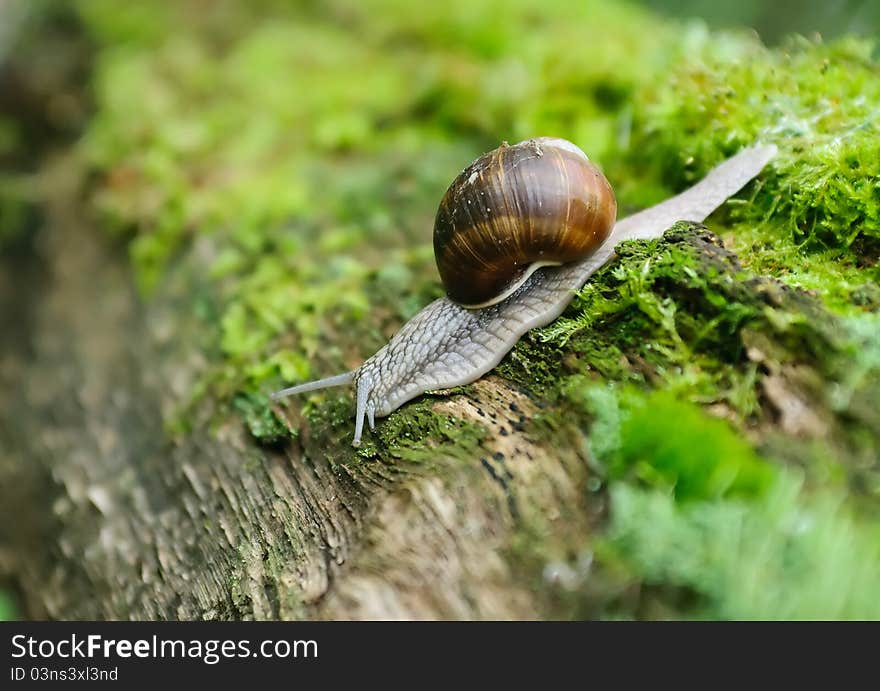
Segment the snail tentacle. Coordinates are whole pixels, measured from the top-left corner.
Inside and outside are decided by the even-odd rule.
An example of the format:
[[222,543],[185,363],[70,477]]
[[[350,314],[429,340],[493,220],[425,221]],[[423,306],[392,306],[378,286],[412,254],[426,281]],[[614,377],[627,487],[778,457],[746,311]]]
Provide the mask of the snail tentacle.
[[271,400],[278,400],[293,395],[331,387],[347,385],[353,381],[357,373],[357,369],[344,373],[300,384],[277,391],[270,394]]
[[355,432],[353,442],[353,446],[359,446],[362,435],[365,417],[369,417],[369,425],[371,430],[374,429],[374,409],[370,400],[370,396],[373,389],[372,377],[361,368],[358,372],[357,378],[356,415]]
[[596,251],[582,260],[561,266],[547,267],[535,272],[515,291],[501,302],[479,309],[467,309],[445,297],[432,302],[407,322],[391,340],[355,371],[298,386],[273,394],[273,398],[354,381],[357,387],[356,427],[353,446],[360,444],[365,416],[372,430],[375,416],[384,417],[406,402],[428,391],[452,388],[473,382],[495,367],[527,331],[548,324],[559,316],[591,275],[613,258],[615,245],[624,240],[657,238],[678,220],[700,222],[759,173],[776,152],[776,146],[770,145],[745,149],[713,169],[704,179],[681,194],[617,222],[610,235]]

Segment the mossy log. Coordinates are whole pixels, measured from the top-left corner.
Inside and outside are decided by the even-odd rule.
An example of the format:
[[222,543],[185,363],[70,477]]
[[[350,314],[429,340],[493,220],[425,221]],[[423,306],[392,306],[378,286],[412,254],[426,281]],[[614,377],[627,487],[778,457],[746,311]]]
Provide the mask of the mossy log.
[[[58,618],[540,618],[572,615],[560,592],[572,577],[566,561],[582,552],[605,509],[604,484],[595,481],[584,428],[552,414],[559,409],[529,385],[528,348],[541,350],[531,335],[505,362],[500,371],[460,391],[417,400],[380,425],[378,438],[366,457],[349,448],[347,424],[298,423],[302,431],[293,442],[260,446],[241,423],[196,429],[174,444],[167,443],[161,413],[185,399],[205,341],[186,306],[187,281],[169,282],[147,306],[138,301],[125,260],[102,236],[82,222],[75,191],[56,184],[46,217],[24,259],[7,257],[2,288],[5,343],[1,405],[4,450],[0,470],[6,501],[0,510],[0,568],[20,589],[28,616]],[[800,323],[799,343],[816,343],[820,354],[833,347],[833,320],[812,297],[765,279],[744,280],[735,258],[706,230],[680,226],[648,250],[658,254],[680,247],[705,266],[704,281],[740,304],[761,305],[769,320]],[[812,387],[828,378],[813,354],[779,358],[792,348],[791,331],[753,333],[744,328],[736,332],[753,363],[790,361],[763,378],[769,424],[826,434],[833,416]],[[394,435],[421,434],[422,465],[402,471]],[[672,279],[653,288],[681,299],[694,298],[694,288]],[[554,357],[577,357],[577,334]],[[623,368],[644,368],[646,363],[624,358]],[[614,264],[597,276],[600,283],[615,272]],[[552,435],[536,420],[552,420]],[[636,255],[650,243],[632,243]]]
[[[0,366],[0,606],[12,590],[25,618],[284,618],[880,618],[880,295],[877,108],[880,72],[873,43],[846,37],[827,43],[795,39],[769,49],[751,33],[709,32],[615,2],[458,1],[413,15],[381,0],[341,21],[338,2],[317,7],[235,2],[120,3],[107,0],[64,2],[0,4],[10,38],[0,55]],[[677,193],[746,145],[774,143],[780,155],[703,227],[679,222],[659,240],[623,243],[556,322],[526,335],[492,373],[470,386],[422,395],[383,420],[356,451],[351,446],[354,401],[345,390],[271,403],[269,390],[356,367],[422,307],[441,295],[427,231],[437,199],[463,163],[495,145],[549,133],[575,140],[608,173],[624,216]]]

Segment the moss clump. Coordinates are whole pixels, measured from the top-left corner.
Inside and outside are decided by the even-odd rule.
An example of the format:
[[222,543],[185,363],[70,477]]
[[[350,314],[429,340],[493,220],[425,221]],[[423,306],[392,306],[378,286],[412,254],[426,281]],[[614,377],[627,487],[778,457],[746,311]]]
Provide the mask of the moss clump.
[[377,443],[385,455],[412,462],[428,462],[440,457],[455,457],[471,462],[477,453],[480,443],[486,437],[486,430],[478,424],[464,421],[449,415],[439,414],[432,409],[435,402],[428,399],[413,404],[392,414],[378,429],[378,438]]
[[[799,286],[827,293],[832,307],[842,310],[865,307],[859,297],[877,277],[877,262],[880,255],[880,105],[880,71],[871,41],[848,38],[824,44],[794,38],[777,50],[766,50],[753,39],[717,42],[715,36],[704,35],[694,41],[691,59],[676,66],[666,77],[636,93],[630,143],[622,153],[626,166],[640,169],[650,180],[661,179],[674,190],[694,181],[725,156],[754,141],[775,142],[781,149],[749,200],[730,205],[736,249],[751,268]],[[632,174],[625,179],[624,197],[645,205],[664,194]]]
[[571,390],[571,394],[591,417],[589,433],[590,449],[604,476],[611,481],[623,481],[665,491],[678,502],[709,501],[724,498],[754,499],[764,496],[773,484],[778,472],[773,463],[762,457],[728,422],[708,416],[696,405],[679,400],[667,391],[646,392],[633,386],[606,385],[579,381]]
[[292,431],[272,410],[268,398],[257,394],[249,395],[241,394],[235,397],[233,404],[235,408],[244,418],[250,434],[257,440],[263,443],[273,443],[289,437]]
[[26,177],[19,175],[0,175],[0,251],[13,247],[24,238],[29,230],[33,228],[37,215],[33,201],[36,196],[32,182]]
[[865,40],[843,39],[826,45],[795,39],[779,50],[767,50],[752,40],[719,46],[709,38],[697,50],[697,59],[677,67],[665,81],[638,92],[630,159],[659,169],[664,179],[677,186],[697,180],[724,156],[754,141],[773,141],[781,146],[780,154],[771,164],[773,175],[764,176],[761,192],[750,204],[738,207],[736,217],[754,224],[773,215],[773,225],[798,243],[811,242],[832,246],[851,246],[858,238],[880,240],[880,199],[877,195],[877,183],[880,178],[880,136],[877,107],[880,102],[880,67],[873,59],[874,44]]
[[336,465],[373,462],[387,463],[391,459],[401,462],[395,471],[408,472],[430,466],[439,458],[461,458],[471,462],[487,432],[482,426],[433,411],[434,402],[429,399],[419,400],[393,413],[378,425],[375,434],[365,430],[361,445],[356,449],[351,446],[353,431],[354,405],[350,397],[341,396],[330,399],[318,405],[306,407],[305,413],[309,423],[309,434],[302,441],[307,453],[311,450],[311,439],[321,439],[320,454]]
[[[773,476],[772,470],[765,460],[760,459],[751,446],[724,421],[708,418],[698,407],[680,402],[667,392],[657,392],[632,405],[619,432],[620,446],[608,468],[613,478],[636,477],[645,484],[670,488],[676,500],[707,499],[734,496],[759,496],[765,492]],[[673,419],[675,423],[674,433],[669,426]]]
[[[674,616],[720,619],[880,619],[880,535],[875,524],[854,517],[839,494],[827,493],[805,497],[796,478],[784,477],[764,498],[750,502],[727,500],[678,504],[665,492],[645,491],[623,483],[612,488],[612,516],[606,541],[599,547],[603,568],[618,572],[616,578],[640,583],[645,593],[662,584],[667,592],[672,588],[685,589],[693,594],[689,607],[672,609]],[[624,610],[613,606],[604,612],[606,616],[631,616],[646,604],[638,601]]]
[[[657,241],[625,243],[618,248],[619,261],[595,275],[560,319],[539,332],[536,338],[565,347],[561,359],[572,373],[597,373],[606,378],[658,385],[703,404],[724,402],[743,422],[760,417],[760,386],[770,370],[786,364],[809,365],[830,381],[852,381],[855,388],[866,393],[870,388],[868,372],[875,372],[876,345],[867,342],[867,325],[877,321],[870,316],[840,321],[827,312],[817,299],[773,281],[752,275],[711,233],[681,222]],[[755,339],[773,341],[773,353],[748,352]],[[853,359],[861,350],[866,364],[853,368]],[[826,396],[824,406],[838,407]],[[571,385],[562,385],[562,391],[572,391]]]
[[551,341],[543,342],[527,336],[515,345],[513,350],[499,365],[495,371],[509,381],[535,394],[552,399],[556,396],[560,379],[569,372],[565,350],[557,343]]

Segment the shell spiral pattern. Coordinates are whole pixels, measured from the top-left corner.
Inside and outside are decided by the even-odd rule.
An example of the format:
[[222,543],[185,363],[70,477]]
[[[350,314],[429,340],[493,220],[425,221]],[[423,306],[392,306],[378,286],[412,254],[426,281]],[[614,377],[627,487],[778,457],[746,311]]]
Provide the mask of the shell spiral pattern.
[[499,302],[514,292],[538,267],[568,263],[589,255],[604,242],[614,225],[617,207],[611,186],[599,170],[580,149],[566,141],[550,138],[537,138],[514,145],[504,145],[478,158],[453,181],[440,204],[434,226],[434,251],[439,272],[450,299],[468,308],[479,308]]

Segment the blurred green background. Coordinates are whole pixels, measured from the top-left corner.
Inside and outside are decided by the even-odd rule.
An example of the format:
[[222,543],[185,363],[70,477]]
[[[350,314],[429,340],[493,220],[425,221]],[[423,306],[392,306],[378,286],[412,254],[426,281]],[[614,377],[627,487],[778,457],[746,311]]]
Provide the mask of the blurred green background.
[[682,18],[700,18],[713,28],[727,28],[733,26],[748,26],[757,30],[765,42],[775,44],[788,35],[795,33],[807,35],[817,33],[829,38],[844,34],[859,35],[867,37],[876,36],[880,26],[880,4],[874,0],[740,0],[734,2],[717,2],[713,0],[642,0],[641,4],[668,16]]
[[12,591],[0,590],[0,621],[6,621],[15,620],[17,617],[17,612],[11,592]]

